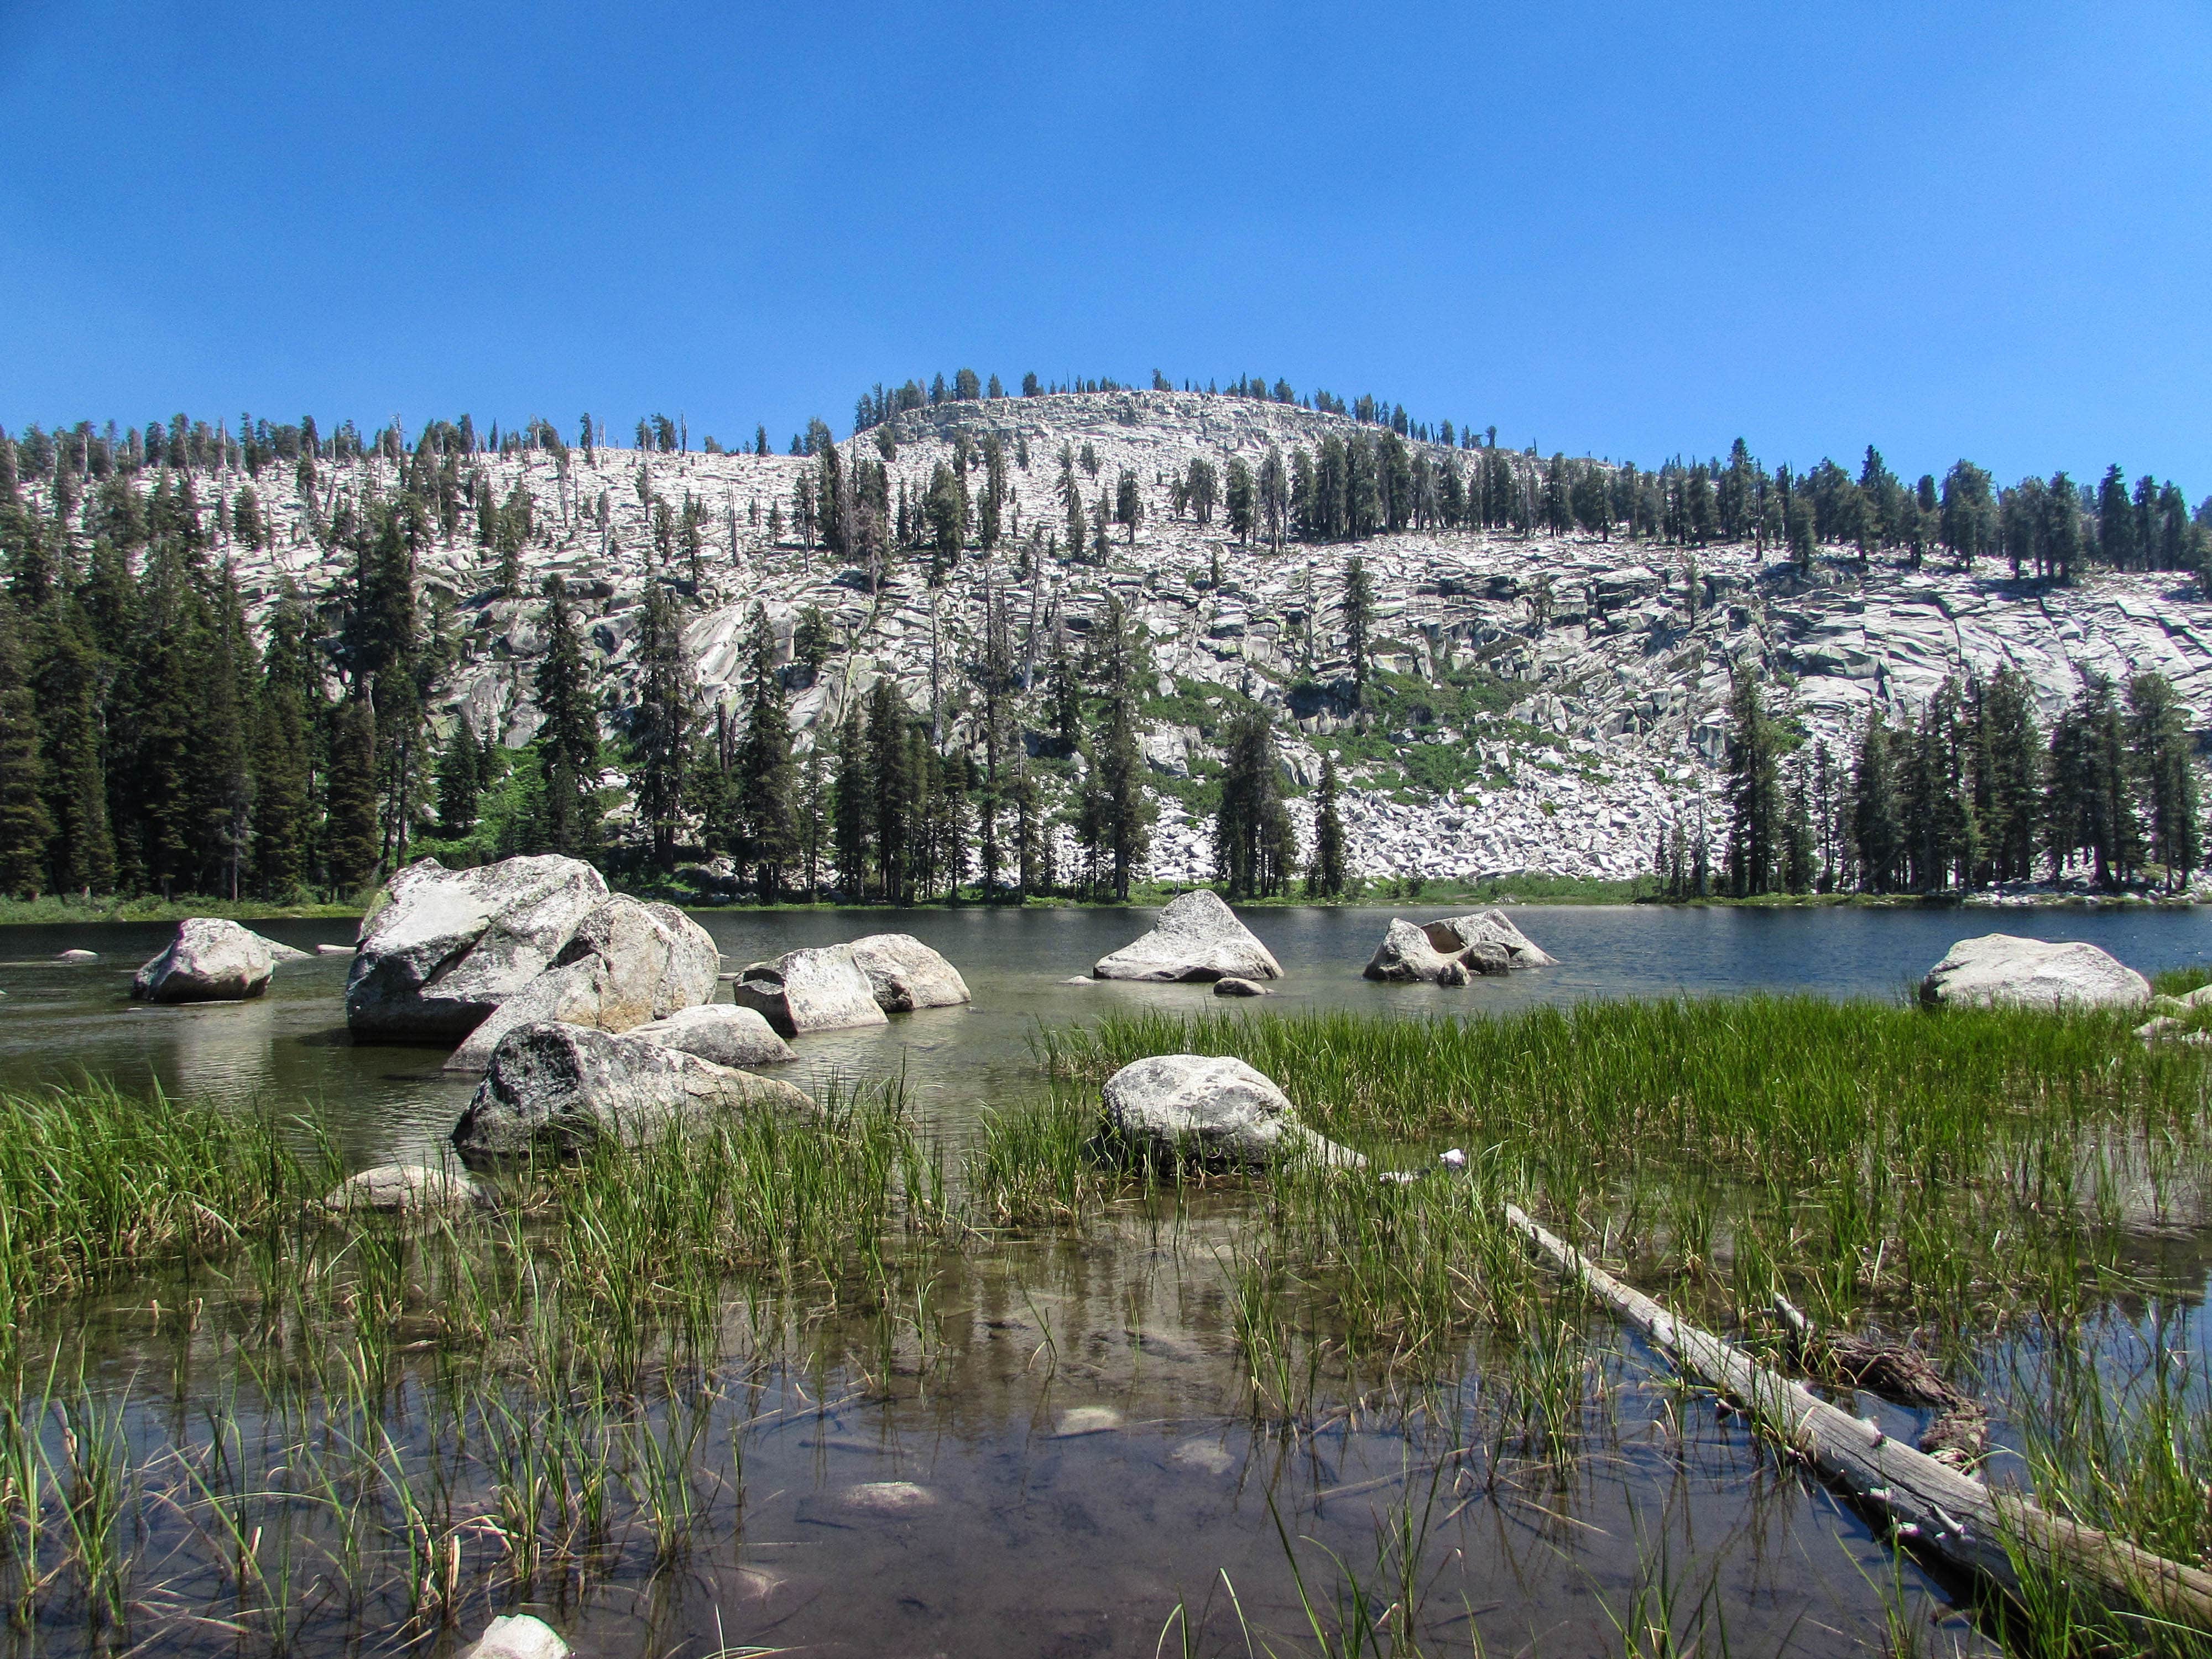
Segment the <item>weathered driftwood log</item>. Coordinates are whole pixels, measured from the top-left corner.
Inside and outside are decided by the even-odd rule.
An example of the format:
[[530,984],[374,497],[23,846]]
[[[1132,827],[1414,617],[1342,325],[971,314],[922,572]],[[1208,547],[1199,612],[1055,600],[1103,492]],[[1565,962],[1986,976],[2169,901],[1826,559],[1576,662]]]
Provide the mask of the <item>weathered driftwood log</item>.
[[1816,1396],[1607,1273],[1516,1207],[1508,1204],[1506,1219],[1555,1264],[1653,1340],[1684,1370],[1725,1394],[1808,1461],[1819,1474],[1889,1520],[1899,1534],[1955,1565],[1981,1573],[2014,1596],[2024,1592],[2015,1549],[2032,1572],[2090,1586],[2106,1604],[2212,1632],[2212,1576],[2045,1510],[2017,1493],[1991,1489]]
[[1932,1408],[1935,1413],[1917,1438],[1918,1449],[1948,1466],[1967,1470],[1981,1459],[1988,1445],[1986,1414],[1979,1402],[1952,1385],[1924,1355],[1899,1344],[1820,1330],[1786,1298],[1777,1293],[1773,1303],[1791,1332],[1793,1353],[1801,1367],[1901,1405]]

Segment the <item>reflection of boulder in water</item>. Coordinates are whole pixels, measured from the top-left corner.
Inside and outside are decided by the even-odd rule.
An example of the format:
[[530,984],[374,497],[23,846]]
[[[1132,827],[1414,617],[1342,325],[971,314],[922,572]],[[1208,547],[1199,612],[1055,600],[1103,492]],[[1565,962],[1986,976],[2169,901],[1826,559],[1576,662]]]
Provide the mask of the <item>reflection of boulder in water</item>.
[[278,1081],[274,1065],[279,1004],[263,997],[251,1001],[192,1006],[161,1015],[161,1036],[168,1041],[174,1093],[179,1097],[240,1098],[273,1089]]

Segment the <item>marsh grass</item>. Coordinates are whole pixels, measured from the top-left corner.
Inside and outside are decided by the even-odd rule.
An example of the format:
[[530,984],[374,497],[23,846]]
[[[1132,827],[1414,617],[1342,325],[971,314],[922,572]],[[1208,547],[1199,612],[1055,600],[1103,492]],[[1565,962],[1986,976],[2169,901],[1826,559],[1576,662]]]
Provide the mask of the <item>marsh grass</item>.
[[[1386,1157],[1430,1158],[1449,1141],[1476,1155],[1478,1192],[1525,1194],[1583,1241],[1711,1313],[1758,1310],[1784,1288],[1829,1319],[1949,1317],[1972,1305],[1992,1314],[2026,1295],[2036,1314],[2065,1321],[2109,1292],[2125,1273],[2124,1233],[2130,1225],[2199,1222],[2205,1197],[2195,1154],[2204,1139],[2205,1069],[2195,1050],[2136,1042],[2126,1016],[1917,1009],[1808,999],[1586,1004],[1433,1022],[1328,1013],[1293,1017],[1139,1014],[1042,1037],[1047,1066],[1070,1095],[1084,1094],[1127,1061],[1152,1053],[1236,1054],[1279,1081],[1312,1127]],[[1335,1195],[1329,1182],[1276,1182],[1275,1213],[1293,1201],[1303,1232],[1334,1249],[1343,1207],[1420,1207],[1422,1199]],[[1401,1262],[1392,1274],[1364,1278],[1404,1313],[1438,1305],[1445,1292]],[[1465,1261],[1474,1234],[1437,1233],[1433,1254]]]
[[312,1118],[238,1113],[167,1099],[157,1090],[142,1097],[89,1080],[54,1090],[0,1092],[0,1308],[21,1311],[38,1298],[89,1289],[125,1273],[176,1266],[264,1237],[295,1222],[304,1203],[327,1190],[338,1176],[338,1161],[328,1138]]
[[[817,1115],[738,1115],[697,1132],[501,1172],[489,1214],[329,1218],[316,1202],[337,1179],[337,1162],[316,1128],[92,1089],[15,1098],[16,1132],[0,1154],[0,1256],[16,1314],[0,1364],[0,1603],[18,1631],[119,1647],[166,1620],[195,1619],[259,1652],[392,1635],[407,1641],[535,1591],[667,1571],[703,1536],[736,1529],[747,1425],[759,1419],[759,1379],[801,1369],[862,1381],[926,1345],[927,1260],[955,1225],[940,1156],[916,1129],[900,1089],[829,1086]],[[122,1301],[171,1367],[159,1387],[112,1376],[113,1337],[87,1313]]]

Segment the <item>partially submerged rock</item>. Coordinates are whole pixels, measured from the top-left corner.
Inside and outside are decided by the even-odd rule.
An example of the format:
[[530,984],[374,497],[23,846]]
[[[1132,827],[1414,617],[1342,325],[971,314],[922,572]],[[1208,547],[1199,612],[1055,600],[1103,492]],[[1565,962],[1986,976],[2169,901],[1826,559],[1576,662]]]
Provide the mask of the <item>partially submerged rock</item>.
[[1419,982],[1462,987],[1476,976],[1501,975],[1517,969],[1555,965],[1555,959],[1527,939],[1502,912],[1494,910],[1436,921],[1422,927],[1394,917],[1364,974],[1366,978],[1389,982]]
[[671,1132],[703,1127],[722,1114],[758,1109],[809,1114],[817,1109],[808,1096],[791,1085],[720,1066],[648,1040],[554,1021],[521,1026],[509,1032],[491,1055],[489,1068],[453,1131],[453,1140],[465,1161],[478,1163],[540,1152],[574,1153],[605,1139],[634,1147]]
[[506,1032],[521,1024],[550,1020],[585,1025],[618,1033],[706,1001],[714,993],[719,960],[711,935],[678,908],[612,895],[585,915],[553,965],[507,999],[467,1036],[445,1065],[447,1071],[482,1072]]
[[1255,998],[1273,995],[1271,991],[1250,980],[1237,976],[1225,976],[1214,981],[1212,993],[1218,997],[1241,998]]
[[494,1618],[481,1638],[460,1655],[459,1659],[567,1659],[571,1651],[568,1644],[547,1625],[532,1615],[520,1614]]
[[84,963],[97,960],[99,953],[85,948],[70,948],[58,952],[55,960],[66,963]]
[[345,1180],[322,1200],[324,1208],[335,1213],[368,1212],[424,1214],[465,1210],[486,1201],[486,1195],[467,1176],[427,1165],[385,1164],[361,1171]]
[[2104,1008],[2142,1009],[2152,999],[2148,981],[2103,951],[2085,942],[2057,943],[1995,933],[1958,941],[1927,975],[1919,989],[1923,1002],[1930,1006],[2008,1006],[2063,1012]]
[[792,951],[769,962],[751,964],[732,987],[733,1004],[757,1011],[778,1033],[787,1038],[808,1032],[888,1024],[868,975],[859,964],[850,945]]
[[973,1000],[962,975],[942,955],[908,934],[884,933],[854,940],[848,947],[856,967],[867,977],[874,1000],[887,1013],[964,1004]]
[[665,1018],[633,1028],[629,1036],[682,1051],[718,1065],[736,1068],[788,1061],[795,1058],[793,1052],[757,1010],[725,1004],[706,1004],[680,1010]]
[[586,917],[608,897],[605,880],[593,867],[573,858],[546,856],[509,859],[477,869],[450,872],[434,860],[422,860],[393,875],[364,922],[347,988],[347,1021],[357,1042],[458,1043],[498,1006],[552,965]]
[[1443,919],[1426,924],[1424,929],[1434,947],[1443,952],[1481,951],[1487,960],[1502,952],[1507,966],[1514,969],[1557,966],[1556,959],[1526,938],[1503,910],[1494,909]]
[[1201,889],[1178,896],[1163,908],[1158,925],[1144,936],[1097,962],[1093,970],[1097,979],[1160,981],[1212,981],[1230,976],[1256,980],[1281,978],[1280,964],[1214,892]]
[[1289,1100],[1273,1081],[1242,1060],[1231,1057],[1176,1054],[1148,1057],[1125,1066],[1105,1082],[1103,1096],[1107,1120],[1124,1141],[1161,1161],[1195,1163],[1208,1167],[1263,1168],[1303,1156],[1349,1167],[1364,1164],[1364,1158],[1302,1127]]
[[193,917],[180,922],[170,945],[141,967],[132,981],[132,997],[158,1003],[237,1000],[260,996],[267,988],[275,959],[268,941],[233,921]]

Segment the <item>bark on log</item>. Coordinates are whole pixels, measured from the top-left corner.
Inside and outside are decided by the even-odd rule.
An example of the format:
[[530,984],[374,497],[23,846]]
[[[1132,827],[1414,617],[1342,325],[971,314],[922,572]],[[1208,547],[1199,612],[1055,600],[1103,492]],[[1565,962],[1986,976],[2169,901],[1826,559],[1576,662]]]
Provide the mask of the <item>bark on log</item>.
[[2037,1571],[2094,1589],[2098,1600],[2124,1611],[2137,1611],[2212,1632],[2212,1574],[2163,1558],[2093,1528],[2051,1514],[2018,1493],[1995,1490],[1893,1438],[1757,1362],[1713,1334],[1677,1318],[1660,1304],[1617,1280],[1514,1206],[1507,1205],[1506,1219],[1550,1260],[1650,1338],[1681,1368],[1729,1396],[1806,1459],[1822,1477],[1890,1519],[1899,1534],[1952,1565],[1982,1574],[2016,1597],[2024,1592],[2014,1550]]

